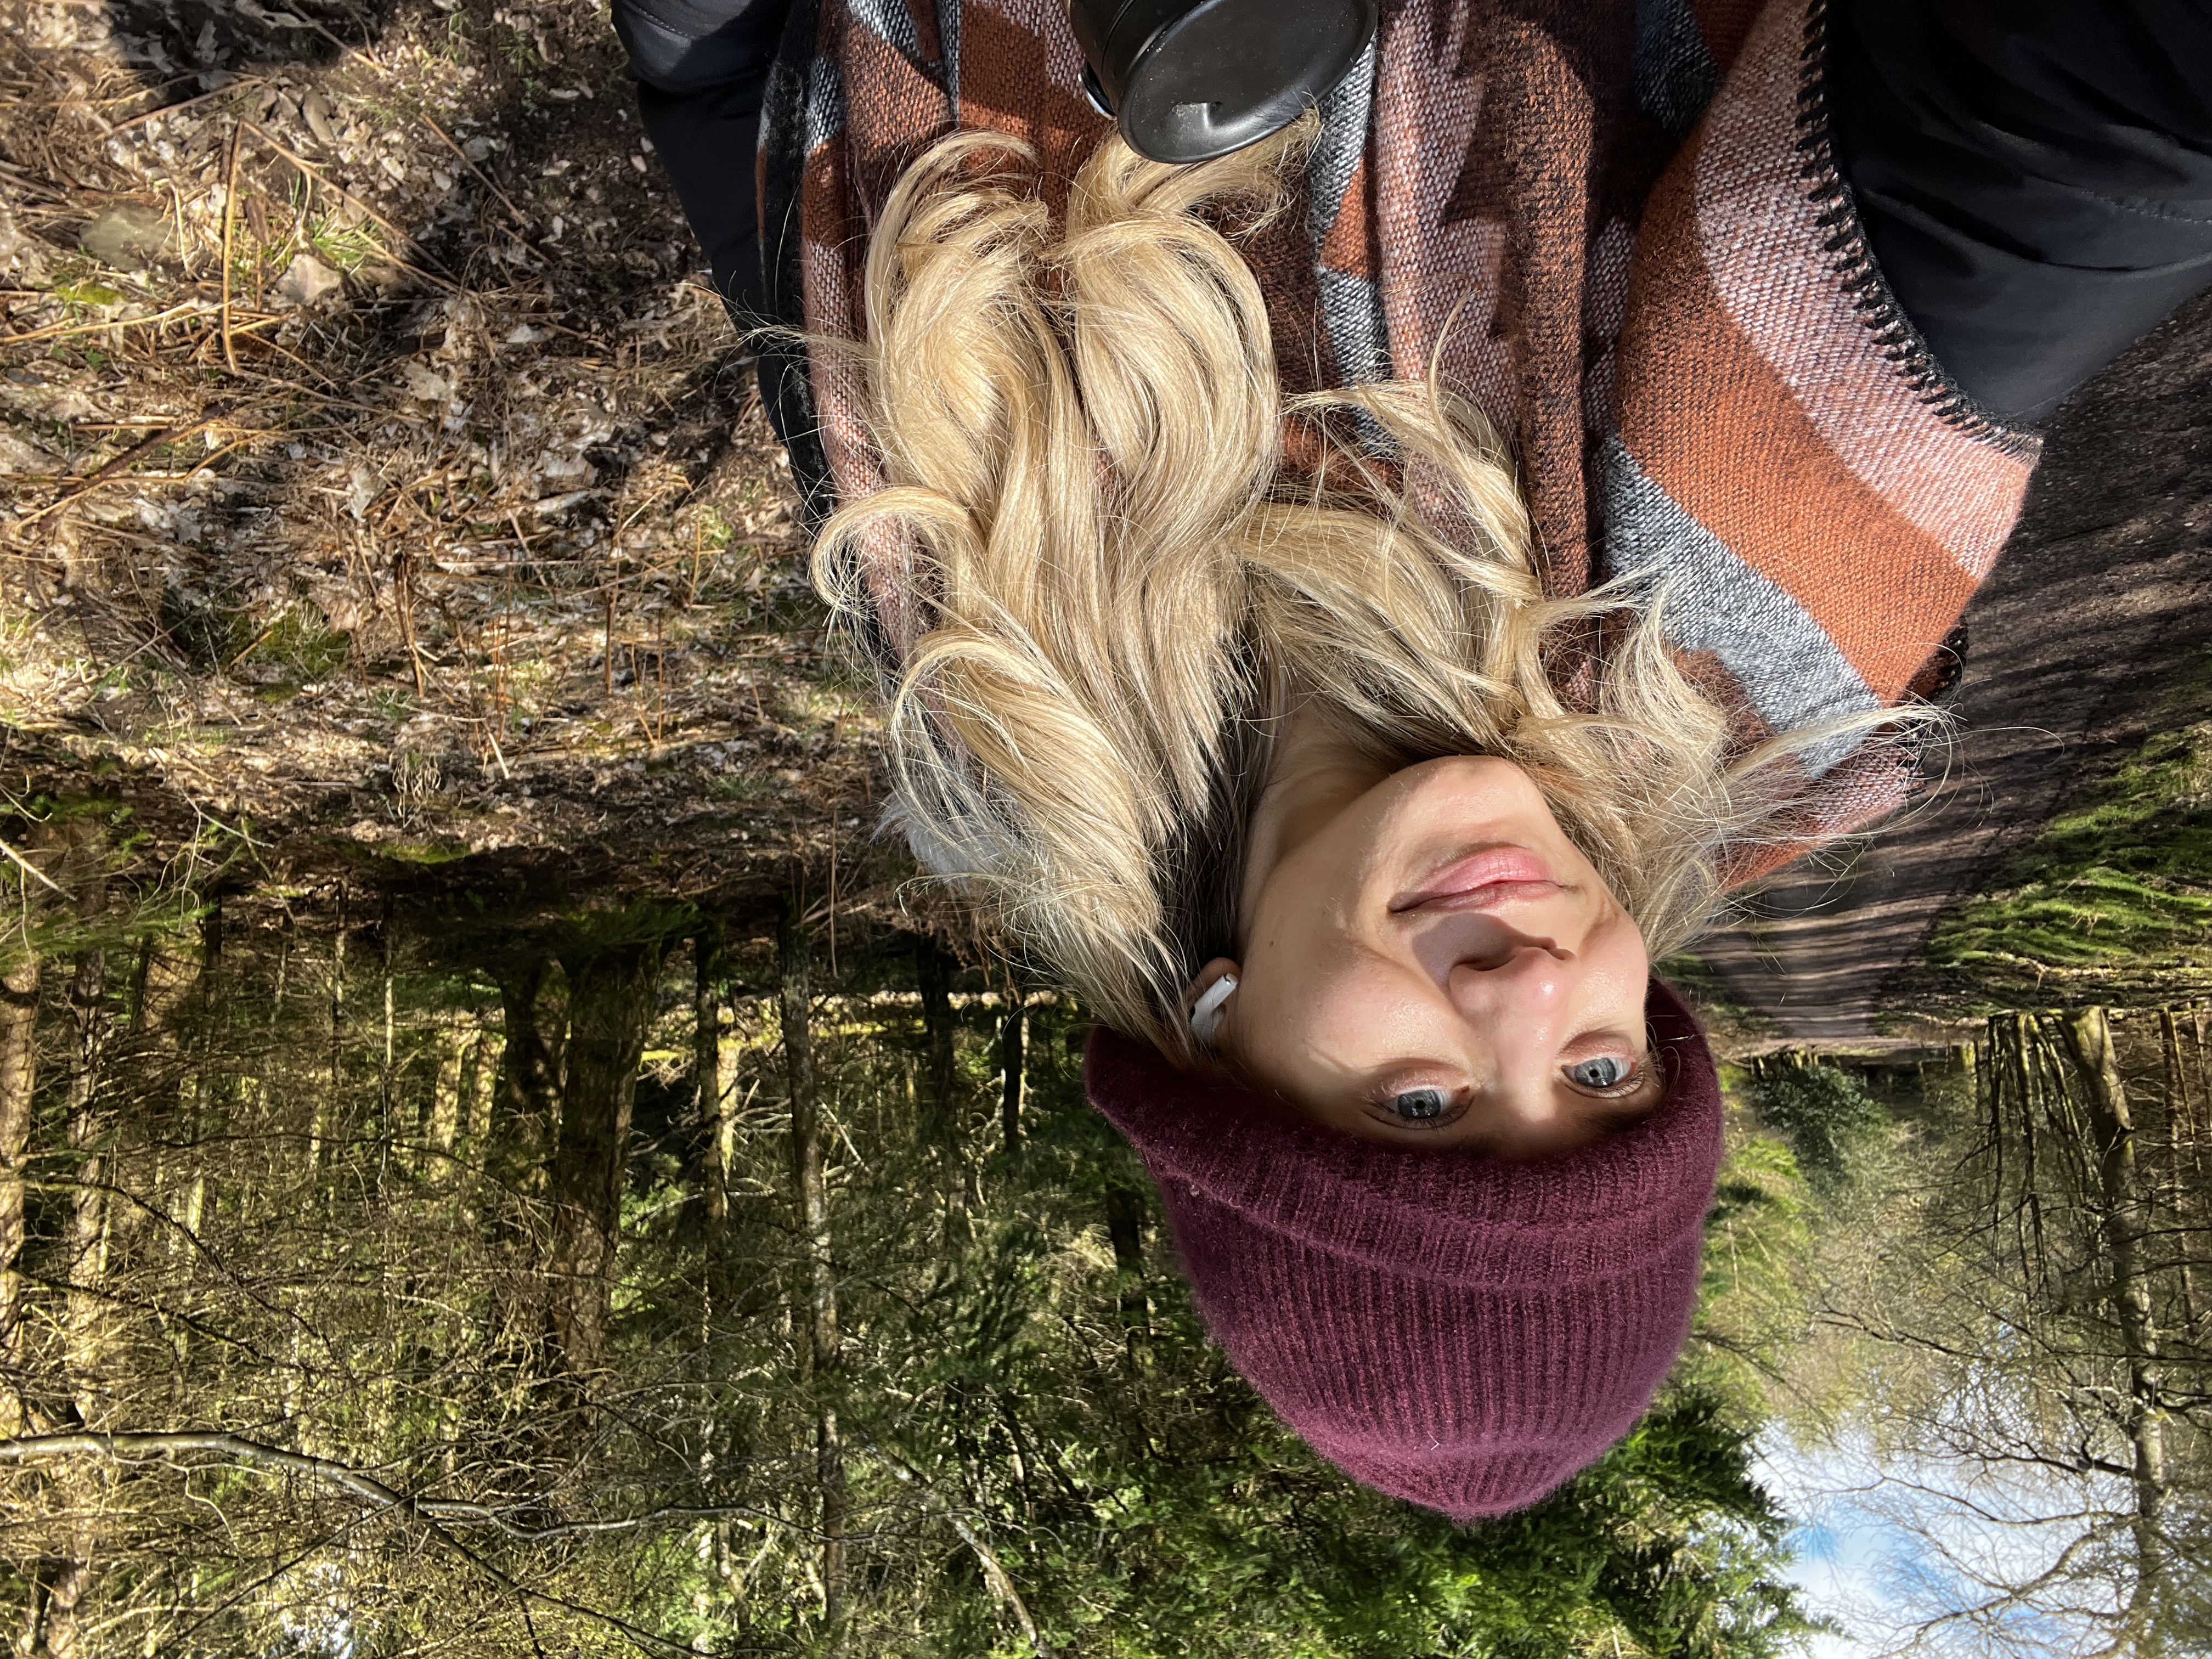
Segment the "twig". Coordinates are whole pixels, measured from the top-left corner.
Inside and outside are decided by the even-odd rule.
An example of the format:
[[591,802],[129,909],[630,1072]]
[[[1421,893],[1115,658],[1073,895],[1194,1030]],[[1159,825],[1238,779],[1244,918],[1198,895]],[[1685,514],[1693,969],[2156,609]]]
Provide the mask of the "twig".
[[394,559],[394,576],[397,607],[418,697],[427,696],[427,684],[414,624],[412,595],[413,558],[410,552],[403,550]]
[[162,106],[117,124],[110,131],[108,136],[112,137],[143,124],[191,108],[201,104],[232,94],[245,88],[262,83],[264,77],[248,75],[220,88],[172,104]]
[[241,123],[234,123],[229,139],[225,177],[223,212],[222,220],[221,329],[223,354],[228,368],[234,374],[238,369],[232,337],[233,238]]
[[603,663],[605,692],[611,695],[613,690],[612,641],[621,585],[621,567],[618,545],[612,563],[612,576],[607,590],[603,640]]
[[84,480],[83,489],[105,482],[143,456],[158,448],[192,437],[209,428],[226,422],[235,410],[225,407],[206,415],[189,425],[164,429],[143,440],[102,465]]
[[187,233],[183,215],[181,193],[172,179],[167,181],[173,204],[173,216],[177,238],[177,245],[180,265],[187,280],[191,277],[191,240]]
[[243,649],[238,653],[227,663],[223,664],[220,672],[227,676],[263,644],[273,635],[283,623],[284,617],[281,615],[276,620],[273,621]]
[[169,1462],[182,1454],[212,1454],[241,1464],[273,1468],[322,1480],[380,1511],[395,1511],[421,1522],[437,1539],[518,1595],[583,1614],[647,1646],[687,1656],[690,1648],[608,1613],[542,1589],[526,1587],[452,1535],[444,1522],[489,1527],[523,1541],[544,1541],[576,1533],[632,1529],[663,1519],[695,1519],[729,1514],[759,1515],[753,1508],[667,1509],[609,1522],[583,1522],[544,1528],[518,1528],[489,1505],[459,1501],[417,1498],[346,1465],[218,1431],[185,1431],[129,1433],[75,1433],[0,1439],[0,1462],[23,1463],[58,1457],[89,1455]]
[[99,468],[72,491],[16,520],[13,529],[18,531],[72,503],[115,477],[137,459],[164,446],[184,440],[228,419],[232,411],[226,410],[211,414],[188,426],[162,430],[129,448]]
[[491,179],[438,123],[426,113],[418,112],[416,118],[455,155],[464,166],[502,205],[518,225],[528,230],[530,222],[502,190]]
[[196,302],[189,301],[144,317],[111,319],[85,324],[54,325],[15,335],[0,337],[0,345],[15,346],[42,339],[58,338],[106,330],[156,325],[184,317],[210,314],[207,309]]
[[56,893],[67,898],[66,891],[3,840],[0,840],[0,854],[3,854],[22,870]]
[[909,1486],[948,1522],[975,1556],[990,1593],[1015,1617],[1037,1659],[1051,1659],[1051,1655],[1013,1581],[997,1556],[982,1538],[904,1456],[871,1437],[866,1437],[870,1449],[891,1466],[893,1474]]
[[305,19],[309,27],[338,48],[343,54],[356,58],[381,78],[389,80],[392,73],[368,52],[351,46],[319,22],[311,19]]
[[57,109],[86,107],[99,109],[155,94],[196,80],[201,72],[197,70],[170,77],[155,84],[138,87],[129,92],[112,97],[99,99],[68,98],[49,107]]
[[122,1460],[139,1458],[167,1459],[180,1452],[216,1453],[244,1462],[322,1479],[359,1498],[384,1507],[411,1507],[410,1498],[380,1481],[341,1464],[255,1442],[227,1432],[188,1431],[140,1433],[80,1433],[26,1437],[0,1441],[0,1461],[25,1463],[53,1457],[94,1454]]

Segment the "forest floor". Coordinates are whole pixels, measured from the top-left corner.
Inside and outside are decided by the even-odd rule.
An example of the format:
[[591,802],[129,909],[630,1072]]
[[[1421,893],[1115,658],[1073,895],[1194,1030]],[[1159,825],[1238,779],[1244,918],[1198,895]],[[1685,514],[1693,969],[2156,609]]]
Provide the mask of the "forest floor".
[[198,0],[0,0],[0,539],[6,554],[0,628],[0,783],[21,814],[94,780],[161,847],[285,872],[530,870],[684,895],[762,885],[778,866],[863,863],[873,833],[874,729],[808,586],[785,462],[760,413],[751,368],[639,125],[622,52],[597,8],[514,0],[204,4]]
[[2089,1000],[2143,1003],[2202,996],[2212,984],[2212,931],[2206,929],[2203,728],[2212,702],[2212,300],[2180,313],[2074,398],[2057,416],[2020,529],[1967,613],[1970,639],[1953,744],[1930,761],[1941,777],[1914,811],[1863,843],[1778,883],[1754,900],[1742,925],[1699,949],[1702,968],[1733,1008],[1740,1046],[1872,1049],[1951,1040],[1946,1024],[1996,1006]]
[[[54,799],[96,789],[188,878],[238,860],[281,884],[349,875],[458,891],[501,884],[743,901],[782,886],[793,863],[843,883],[846,909],[894,908],[901,864],[874,840],[875,725],[809,591],[784,460],[761,416],[750,368],[637,120],[622,52],[595,7],[489,0],[0,0],[0,815],[34,821]],[[2154,730],[2203,718],[2212,625],[2212,304],[2172,321],[2061,413],[2021,534],[1974,608],[1959,740],[1927,805],[1850,856],[1774,887],[1739,930],[1702,951],[1701,988],[1738,1046],[1887,1046],[1928,1036],[1895,1011],[1968,1014],[1991,997],[2041,996],[2051,967],[2007,950],[2019,929],[2080,925],[2035,888],[2038,832]],[[2164,994],[2194,969],[2109,954],[2060,973],[2132,1000]],[[1998,886],[2039,912],[1984,915],[1926,963],[1938,918]]]

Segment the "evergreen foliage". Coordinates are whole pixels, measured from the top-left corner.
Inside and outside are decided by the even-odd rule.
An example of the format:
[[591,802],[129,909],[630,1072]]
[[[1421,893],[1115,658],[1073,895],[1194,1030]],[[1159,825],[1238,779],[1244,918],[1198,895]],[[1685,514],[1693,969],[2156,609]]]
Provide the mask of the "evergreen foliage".
[[[1553,1659],[1580,1655],[1768,1659],[1808,1628],[1784,1576],[1790,1523],[1750,1474],[1754,1410],[1695,1379],[1672,1390],[1607,1458],[1528,1513],[1469,1529],[1356,1487],[1279,1425],[1196,1321],[1142,1167],[1080,1095],[1081,1011],[1032,997],[1024,1046],[1007,1047],[1003,982],[968,969],[926,1002],[909,939],[843,928],[835,973],[817,945],[811,1019],[837,1328],[835,1368],[808,1360],[809,1243],[794,1200],[773,944],[730,918],[711,961],[728,988],[711,1101],[694,1090],[696,908],[674,904],[508,917],[306,909],[230,897],[193,938],[169,927],[88,978],[51,960],[40,984],[29,1124],[14,1447],[71,1432],[197,1434],[193,1444],[0,1464],[0,1502],[15,1547],[0,1594],[52,1624],[67,1588],[83,1655],[660,1653],[987,1659],[1036,1653],[1115,1659]],[[825,1423],[835,1422],[841,1554],[823,1553]],[[395,1495],[268,1464],[239,1446],[312,1456]],[[1007,1136],[1000,1055],[1024,1055],[1018,1137]],[[101,1040],[85,1048],[71,983],[96,985]],[[951,1098],[930,1108],[946,1038]]]
[[1753,1095],[1761,1121],[1787,1138],[1801,1169],[1817,1193],[1832,1193],[1847,1179],[1853,1150],[1885,1121],[1885,1109],[1850,1073],[1829,1064],[1778,1068],[1759,1078]]

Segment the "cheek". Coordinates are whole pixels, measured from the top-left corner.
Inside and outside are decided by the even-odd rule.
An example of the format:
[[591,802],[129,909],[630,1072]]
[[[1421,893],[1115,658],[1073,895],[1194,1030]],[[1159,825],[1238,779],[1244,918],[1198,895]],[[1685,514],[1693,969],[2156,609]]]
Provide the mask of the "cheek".
[[1650,970],[1649,955],[1638,929],[1625,912],[1617,909],[1586,945],[1585,957],[1596,1000],[1617,1007],[1627,1018],[1639,1017],[1647,991]]
[[1320,959],[1290,964],[1270,962],[1262,965],[1237,993],[1241,1003],[1248,989],[1258,994],[1237,1013],[1233,1040],[1240,1059],[1280,1086],[1311,1086],[1322,1078],[1364,1073],[1376,1065],[1423,1049],[1419,1036],[1433,1000],[1423,998],[1419,977],[1348,946]]

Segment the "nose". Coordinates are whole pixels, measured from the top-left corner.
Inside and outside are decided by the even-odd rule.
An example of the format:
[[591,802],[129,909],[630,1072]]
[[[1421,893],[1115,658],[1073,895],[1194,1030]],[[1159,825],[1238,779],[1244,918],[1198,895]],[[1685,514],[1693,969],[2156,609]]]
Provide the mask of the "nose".
[[1556,1002],[1577,971],[1575,955],[1550,940],[1504,930],[1490,936],[1466,941],[1447,969],[1445,989],[1455,1005],[1470,1018],[1497,1011],[1503,1002],[1525,1006],[1530,1011]]
[[1572,1014],[1573,994],[1582,969],[1573,953],[1545,940],[1520,937],[1463,957],[1451,967],[1445,990],[1457,1012],[1481,1036],[1477,1045],[1489,1058],[1488,1094],[1498,1141],[1540,1151],[1559,1133],[1558,1097],[1552,1083],[1564,1029]]

